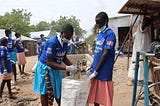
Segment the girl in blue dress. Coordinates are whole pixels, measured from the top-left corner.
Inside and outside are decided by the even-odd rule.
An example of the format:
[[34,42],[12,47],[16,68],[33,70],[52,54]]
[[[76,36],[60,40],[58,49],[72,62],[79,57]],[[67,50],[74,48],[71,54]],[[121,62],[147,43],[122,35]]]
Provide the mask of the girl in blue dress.
[[9,93],[9,98],[11,99],[15,99],[17,98],[13,96],[11,90],[11,84],[12,72],[12,68],[10,60],[10,56],[8,52],[7,45],[8,41],[7,38],[2,38],[0,42],[0,74],[3,76],[0,89],[0,102],[2,102],[2,95],[5,84],[7,83],[7,85]]
[[[34,89],[33,87],[34,92],[35,92],[41,95],[41,102],[42,106],[54,105],[53,104],[53,99],[55,98],[58,105],[59,106],[60,106],[61,91],[62,83],[62,74],[61,70],[65,70],[69,72],[75,73],[77,70],[76,66],[72,64],[69,60],[66,55],[67,54],[68,40],[70,40],[72,37],[73,33],[73,29],[72,25],[68,24],[67,24],[62,27],[61,33],[57,35],[52,37],[48,40],[46,41],[42,54],[39,59],[37,64],[34,76]],[[62,64],[63,61],[66,65]]]

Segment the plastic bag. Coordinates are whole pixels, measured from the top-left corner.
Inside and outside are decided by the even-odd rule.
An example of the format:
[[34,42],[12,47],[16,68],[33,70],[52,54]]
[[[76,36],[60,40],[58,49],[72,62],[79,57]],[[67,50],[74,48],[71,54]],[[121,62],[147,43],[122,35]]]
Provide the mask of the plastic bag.
[[71,79],[73,78],[71,76],[67,77],[62,80],[62,91],[61,102],[61,106],[85,106],[87,102],[88,95],[90,87],[90,81],[86,75],[84,75],[78,80]]

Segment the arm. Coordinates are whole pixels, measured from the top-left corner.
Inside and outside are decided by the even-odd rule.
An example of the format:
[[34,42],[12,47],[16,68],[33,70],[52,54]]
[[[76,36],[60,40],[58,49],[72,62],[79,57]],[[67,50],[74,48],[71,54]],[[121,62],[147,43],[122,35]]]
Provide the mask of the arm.
[[59,64],[55,62],[54,63],[55,59],[53,58],[47,58],[46,61],[48,66],[52,67],[53,68],[62,70],[66,70],[66,66],[61,64]]
[[104,63],[108,56],[109,52],[109,50],[104,50],[104,52],[97,67],[95,71],[98,72],[99,72],[99,71],[104,64]]
[[3,56],[2,58],[2,65],[4,69],[8,69],[7,68],[5,64],[5,60]]
[[63,62],[67,65],[72,65],[72,64],[68,58],[67,59],[66,53],[63,59]]

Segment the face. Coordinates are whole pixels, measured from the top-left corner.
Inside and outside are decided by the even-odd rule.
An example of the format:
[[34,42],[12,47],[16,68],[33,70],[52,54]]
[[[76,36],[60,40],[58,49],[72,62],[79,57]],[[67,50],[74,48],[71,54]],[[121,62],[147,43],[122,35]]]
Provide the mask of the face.
[[98,17],[95,19],[97,27],[100,28],[104,25],[105,25],[105,23],[104,19],[102,19],[99,17]]
[[62,37],[67,38],[65,39],[70,40],[72,37],[73,33],[69,33],[65,34],[67,33],[62,33]]
[[6,35],[8,38],[9,36],[11,33],[12,32],[7,32]]
[[44,39],[44,35],[40,35],[41,39]]

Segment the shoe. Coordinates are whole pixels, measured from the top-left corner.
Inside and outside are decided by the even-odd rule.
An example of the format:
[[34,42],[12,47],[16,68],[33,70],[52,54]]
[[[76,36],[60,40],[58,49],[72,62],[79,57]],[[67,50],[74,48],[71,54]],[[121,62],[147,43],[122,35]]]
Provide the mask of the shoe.
[[13,96],[9,96],[9,99],[17,99],[17,97]]
[[129,79],[127,82],[128,87],[129,86],[133,86],[134,80],[133,79]]

